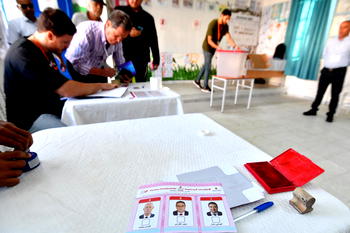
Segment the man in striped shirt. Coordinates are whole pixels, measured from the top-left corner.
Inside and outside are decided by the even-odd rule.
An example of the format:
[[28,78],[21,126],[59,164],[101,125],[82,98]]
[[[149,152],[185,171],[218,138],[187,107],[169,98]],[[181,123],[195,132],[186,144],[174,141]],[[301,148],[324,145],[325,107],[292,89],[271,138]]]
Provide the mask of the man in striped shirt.
[[107,82],[108,78],[114,76],[116,73],[116,69],[109,67],[106,63],[106,59],[109,55],[113,55],[115,66],[117,66],[125,62],[123,55],[122,43],[119,43],[128,36],[132,26],[131,20],[128,15],[121,11],[115,10],[110,15],[106,23],[94,21],[88,21],[80,23],[77,27],[77,32],[74,36],[68,49],[65,56],[69,62],[67,63],[68,70],[74,70],[81,74],[81,76],[76,76],[72,78],[78,81],[91,83],[100,82]]

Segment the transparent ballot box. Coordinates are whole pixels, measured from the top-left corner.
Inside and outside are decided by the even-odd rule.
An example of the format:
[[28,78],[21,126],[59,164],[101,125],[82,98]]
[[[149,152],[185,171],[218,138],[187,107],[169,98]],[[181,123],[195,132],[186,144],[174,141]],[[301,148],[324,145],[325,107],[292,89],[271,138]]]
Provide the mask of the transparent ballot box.
[[236,77],[238,78],[246,74],[246,69],[245,65],[248,53],[247,51],[237,50],[216,50],[217,56],[217,76],[226,77]]

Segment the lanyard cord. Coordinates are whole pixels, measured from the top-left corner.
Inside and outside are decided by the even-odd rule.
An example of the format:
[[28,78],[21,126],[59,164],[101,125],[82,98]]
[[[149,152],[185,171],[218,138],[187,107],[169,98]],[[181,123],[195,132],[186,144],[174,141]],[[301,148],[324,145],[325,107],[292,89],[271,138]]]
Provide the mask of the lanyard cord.
[[220,27],[221,25],[218,21],[218,25],[217,36],[217,40],[219,43],[220,39],[221,33]]
[[58,68],[55,62],[50,59],[49,58],[47,54],[42,46],[37,40],[33,38],[31,41],[33,42],[35,46],[36,46],[40,49],[44,56],[49,62],[49,66],[55,70],[58,70]]

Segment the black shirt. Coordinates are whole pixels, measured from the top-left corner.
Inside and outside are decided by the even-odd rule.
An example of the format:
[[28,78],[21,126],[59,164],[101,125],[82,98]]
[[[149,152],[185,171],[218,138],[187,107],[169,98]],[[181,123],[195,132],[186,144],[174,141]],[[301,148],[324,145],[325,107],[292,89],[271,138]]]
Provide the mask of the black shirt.
[[7,120],[13,123],[18,127],[27,130],[31,127],[34,121],[42,114],[48,113],[61,117],[61,114],[64,102],[60,100],[60,96],[54,92],[63,85],[68,80],[60,74],[53,57],[51,53],[44,55],[42,51],[32,42],[22,37],[14,43],[9,50],[5,58],[4,86],[6,97],[6,104]]
[[153,16],[148,13],[141,8],[138,12],[133,11],[130,6],[119,6],[114,9],[121,10],[129,15],[133,24],[135,28],[139,27],[139,26],[143,28],[140,36],[136,37],[132,37],[128,36],[127,38],[123,40],[123,54],[126,61],[134,61],[144,63],[150,62],[150,48],[152,51],[153,63],[159,65],[160,56],[159,58],[159,51],[157,33],[155,25]]

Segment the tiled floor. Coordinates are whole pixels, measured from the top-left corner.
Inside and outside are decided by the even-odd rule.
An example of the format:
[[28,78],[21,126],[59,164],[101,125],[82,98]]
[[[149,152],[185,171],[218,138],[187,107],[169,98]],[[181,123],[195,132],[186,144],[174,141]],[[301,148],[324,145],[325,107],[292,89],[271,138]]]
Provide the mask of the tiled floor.
[[220,112],[221,100],[221,92],[216,92],[213,109],[209,107],[209,94],[202,93],[191,82],[175,83],[168,83],[163,84],[182,95],[185,113],[201,112],[233,132],[272,156],[276,156],[288,148],[293,148],[311,159],[317,164],[327,171],[312,181],[342,201],[350,207],[350,163],[350,113],[343,110],[339,110],[334,122],[330,123],[325,122],[327,106],[322,106],[317,116],[309,117],[303,116],[302,112],[309,109],[310,101],[286,96],[281,88],[274,88],[265,86],[256,86],[254,90],[251,108],[247,111],[246,106],[247,97],[248,93],[244,91],[240,92],[237,106],[233,104],[233,90],[230,92],[226,102],[224,114]]

